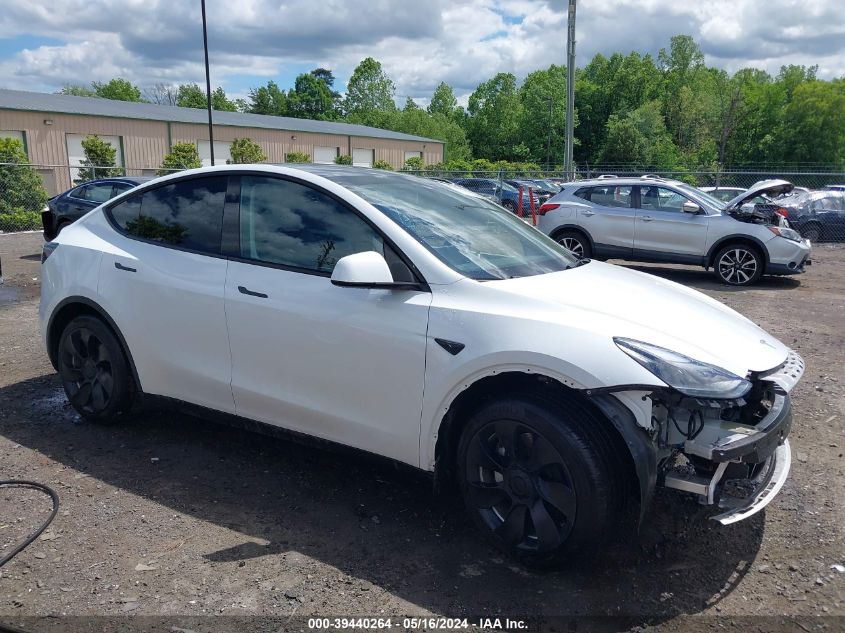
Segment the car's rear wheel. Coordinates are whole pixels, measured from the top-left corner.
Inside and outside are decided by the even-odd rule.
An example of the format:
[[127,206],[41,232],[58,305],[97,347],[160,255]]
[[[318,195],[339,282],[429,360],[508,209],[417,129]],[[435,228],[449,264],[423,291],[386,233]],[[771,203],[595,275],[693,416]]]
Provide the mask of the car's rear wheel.
[[517,210],[517,204],[510,200],[503,200],[501,204],[505,208],[512,213],[516,214]]
[[626,488],[620,477],[620,466],[602,429],[603,422],[582,405],[523,396],[500,398],[486,405],[473,415],[462,434],[458,449],[459,482],[466,507],[475,522],[500,548],[528,565],[544,567],[557,564],[602,542],[617,518],[626,498],[623,492]]
[[821,227],[816,224],[808,224],[803,227],[800,232],[803,237],[813,242],[818,242],[821,236]]
[[717,253],[714,259],[714,271],[717,277],[725,284],[737,286],[746,286],[756,283],[763,274],[764,262],[763,257],[757,249],[743,244],[730,244],[721,248]]
[[132,390],[133,382],[128,362],[121,346],[111,329],[95,316],[83,315],[75,318],[68,323],[60,336],[57,352],[58,370],[68,399],[79,414],[91,421],[107,424],[116,422],[120,416],[128,411],[132,401]]
[[571,252],[579,259],[584,259],[592,257],[592,250],[589,241],[579,231],[565,230],[555,234],[554,239],[565,248]]

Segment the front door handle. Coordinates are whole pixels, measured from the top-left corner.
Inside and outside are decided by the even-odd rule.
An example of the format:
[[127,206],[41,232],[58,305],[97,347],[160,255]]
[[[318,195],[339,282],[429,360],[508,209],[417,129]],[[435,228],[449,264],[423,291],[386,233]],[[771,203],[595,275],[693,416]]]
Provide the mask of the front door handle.
[[595,213],[590,211],[584,211],[583,214],[584,216],[589,217],[590,217],[596,214]]
[[116,269],[128,272],[134,273],[138,271],[134,268],[129,267],[124,265],[119,262],[115,262],[114,265]]
[[645,222],[649,222],[653,220],[654,218],[651,216],[641,216],[641,218],[640,219]]
[[238,291],[242,294],[262,298],[268,298],[268,295],[263,293],[252,291],[243,286],[238,286]]

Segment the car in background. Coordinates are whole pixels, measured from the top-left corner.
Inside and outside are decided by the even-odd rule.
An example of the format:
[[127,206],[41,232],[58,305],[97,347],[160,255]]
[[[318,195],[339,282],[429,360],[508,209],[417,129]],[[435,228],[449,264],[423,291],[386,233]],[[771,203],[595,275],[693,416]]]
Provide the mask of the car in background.
[[845,184],[830,184],[832,185],[827,185],[823,188],[826,190],[837,191],[841,191],[845,192]]
[[559,189],[552,190],[546,185],[539,184],[536,180],[530,179],[509,179],[504,181],[508,184],[518,189],[522,187],[524,192],[523,207],[525,209],[531,207],[527,203],[528,199],[527,197],[529,190],[536,195],[539,205],[546,201],[553,195],[559,191]]
[[151,177],[115,177],[88,181],[50,199],[41,214],[44,237],[48,241],[53,239],[67,226],[101,204],[151,179]]
[[[43,343],[71,405],[87,421],[106,424],[122,421],[137,399],[190,408],[204,420],[222,419],[273,433],[286,432],[377,454],[432,474],[436,485],[461,492],[469,515],[491,541],[526,564],[541,567],[560,564],[620,533],[634,512],[646,517],[657,485],[683,492],[720,511],[710,519],[729,525],[761,511],[785,484],[790,468],[791,391],[805,370],[800,356],[746,318],[710,297],[675,283],[616,266],[581,260],[497,205],[451,187],[406,174],[334,165],[281,166],[254,164],[201,168],[163,177],[105,203],[42,246],[40,320]],[[672,468],[681,455],[688,458],[683,470]]]
[[778,212],[786,218],[790,226],[811,242],[826,241],[845,241],[845,191],[829,190],[831,191],[816,191],[789,196],[777,200]]
[[[453,181],[457,184],[476,193],[492,197],[500,204],[511,212],[517,214],[519,205],[519,190],[506,182],[499,183],[499,181],[491,178],[460,178]],[[530,205],[527,192],[523,194],[523,214],[527,215],[530,211]],[[540,204],[539,198],[535,193],[534,198],[535,208],[539,208]]]
[[709,269],[725,284],[743,286],[757,282],[763,274],[795,274],[803,272],[810,256],[810,243],[797,232],[783,225],[782,219],[770,205],[758,205],[748,203],[758,196],[772,197],[791,190],[793,184],[782,180],[767,181],[746,191],[725,203],[696,188],[682,182],[651,177],[605,178],[568,183],[560,193],[541,206],[537,227],[579,257],[619,258],[628,260],[699,265]]
[[748,189],[740,187],[719,187],[708,186],[698,188],[707,193],[713,197],[724,202],[728,202]]

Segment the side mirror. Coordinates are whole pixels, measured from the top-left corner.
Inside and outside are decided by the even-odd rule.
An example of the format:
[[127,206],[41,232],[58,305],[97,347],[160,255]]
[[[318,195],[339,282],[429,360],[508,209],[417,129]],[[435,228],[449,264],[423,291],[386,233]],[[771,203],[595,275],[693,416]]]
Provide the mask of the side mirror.
[[701,212],[701,207],[698,205],[690,201],[685,201],[682,206],[683,213],[698,214]]
[[378,253],[371,250],[342,257],[335,265],[331,278],[332,285],[344,287],[393,289],[421,289],[419,283],[395,282],[390,269],[384,257]]

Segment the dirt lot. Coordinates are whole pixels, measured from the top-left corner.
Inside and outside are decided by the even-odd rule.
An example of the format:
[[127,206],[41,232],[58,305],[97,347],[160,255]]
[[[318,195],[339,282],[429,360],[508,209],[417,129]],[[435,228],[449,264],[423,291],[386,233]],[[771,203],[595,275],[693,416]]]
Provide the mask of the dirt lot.
[[[0,254],[6,282],[0,286],[0,477],[39,480],[57,489],[62,507],[48,533],[0,571],[0,620],[33,630],[57,630],[69,620],[26,616],[119,616],[72,620],[80,628],[130,627],[124,615],[179,616],[161,620],[131,619],[165,626],[159,630],[201,630],[212,622],[226,629],[308,627],[300,616],[390,616],[435,614],[452,617],[581,616],[622,616],[622,620],[597,620],[615,629],[645,624],[667,630],[735,628],[746,630],[845,630],[845,575],[832,566],[845,564],[845,362],[845,248],[817,247],[809,272],[798,279],[769,278],[751,290],[732,290],[718,285],[699,268],[637,267],[695,287],[739,310],[804,355],[809,369],[794,393],[793,468],[790,480],[766,511],[731,527],[717,526],[696,503],[666,491],[658,494],[654,511],[639,535],[565,571],[537,574],[513,565],[479,539],[453,498],[434,497],[428,479],[369,457],[314,449],[168,412],[140,411],[124,426],[105,428],[82,423],[69,406],[43,349],[37,329],[40,235],[0,236]],[[46,514],[49,504],[34,492],[0,490],[0,556]],[[189,617],[211,614],[272,617],[266,620]]]

